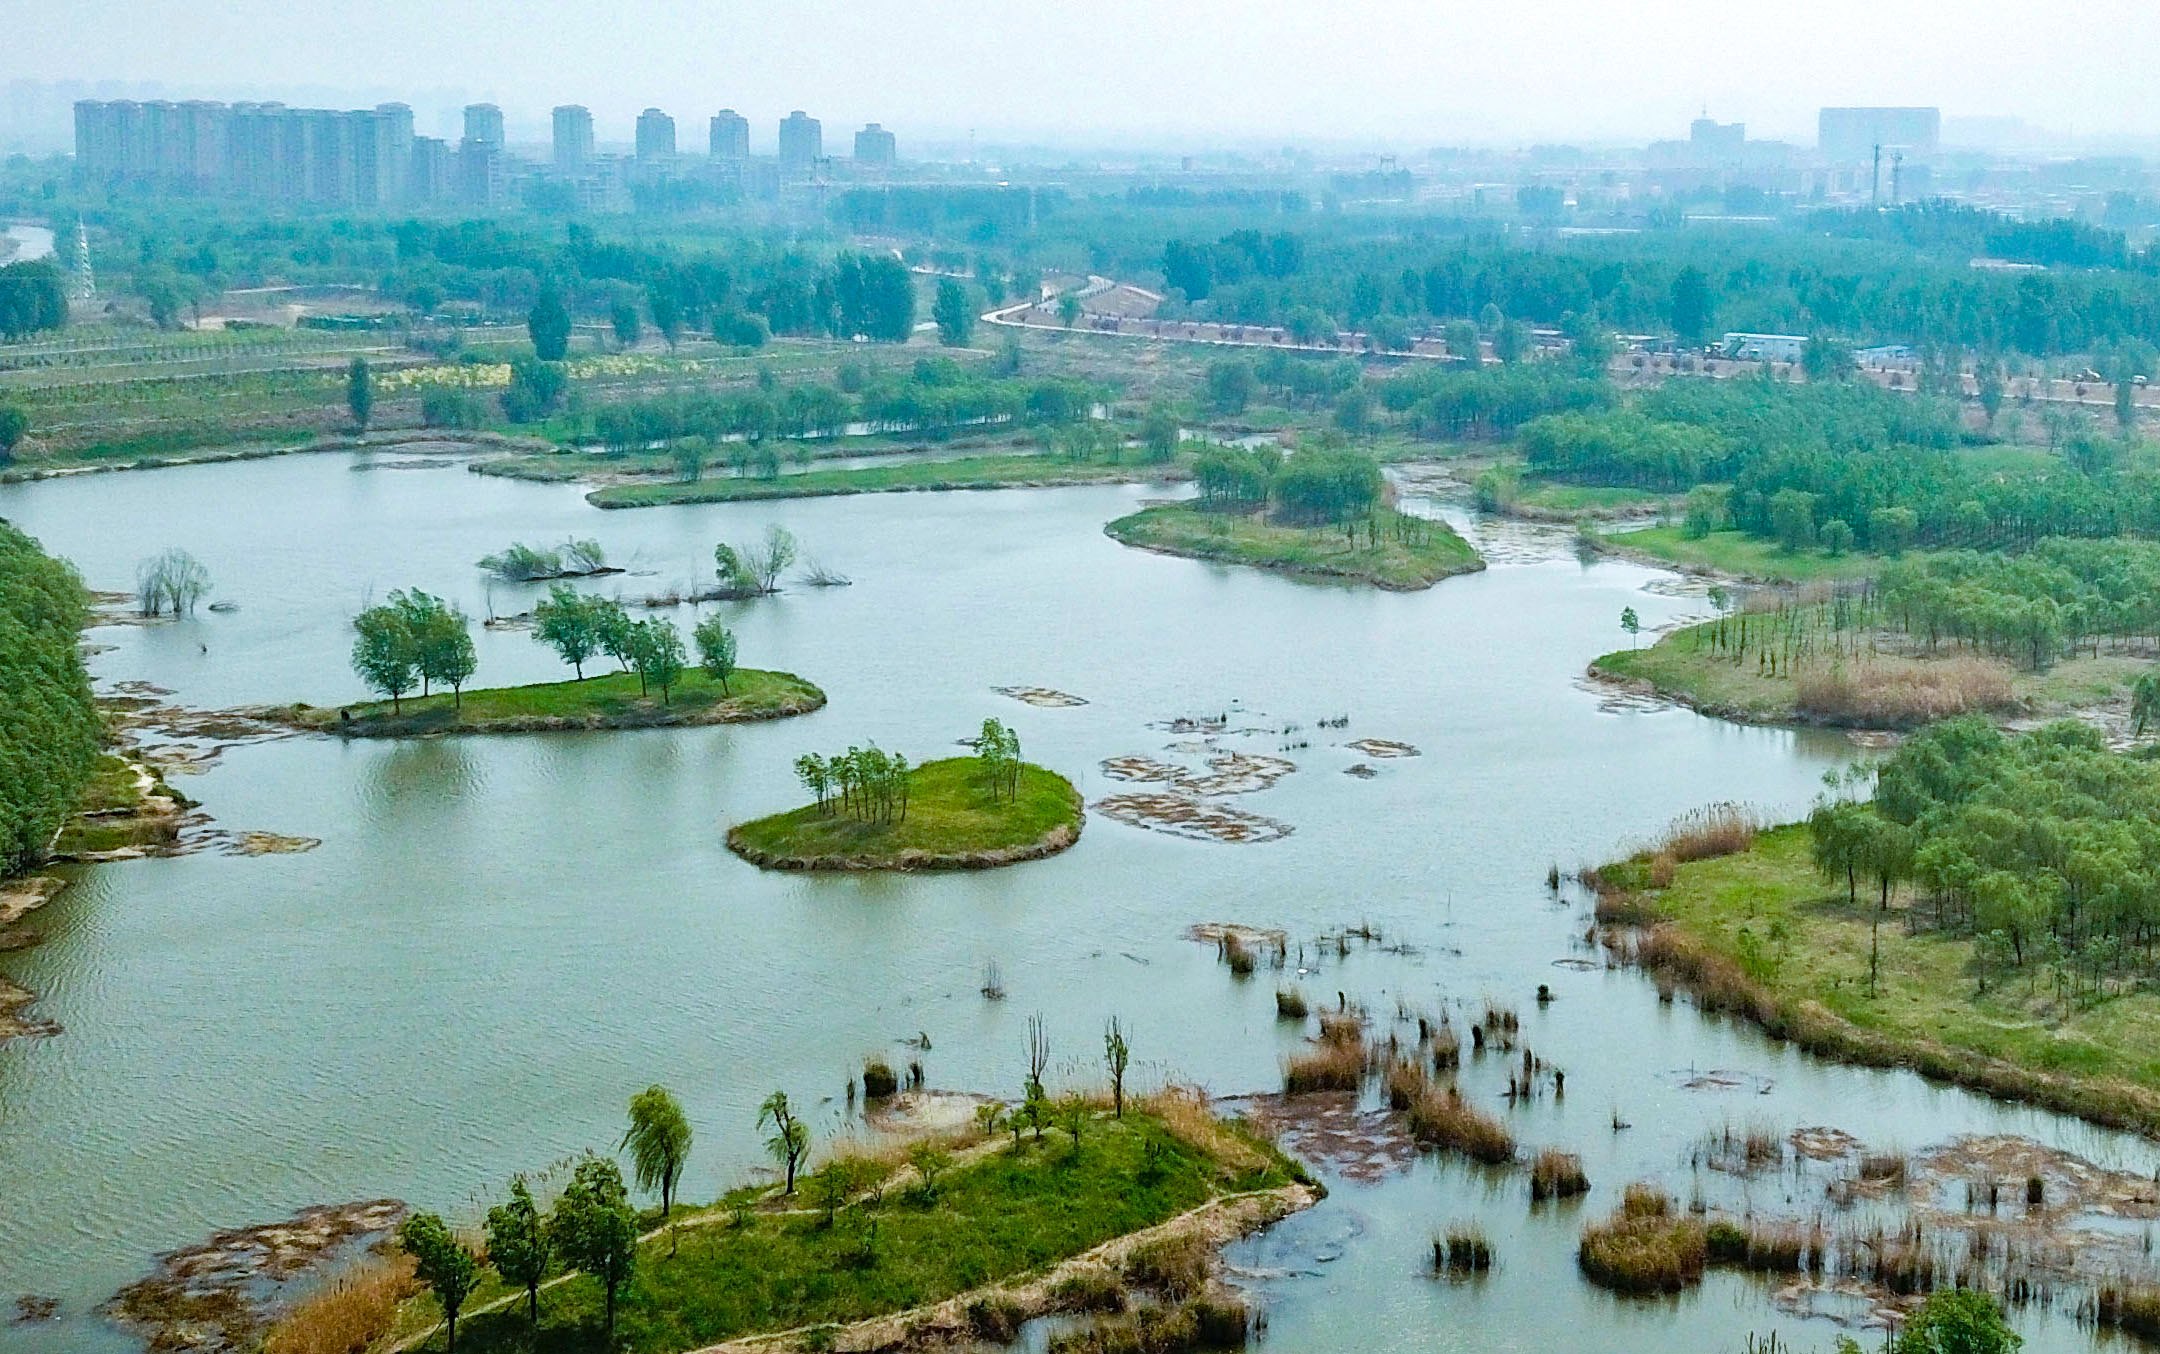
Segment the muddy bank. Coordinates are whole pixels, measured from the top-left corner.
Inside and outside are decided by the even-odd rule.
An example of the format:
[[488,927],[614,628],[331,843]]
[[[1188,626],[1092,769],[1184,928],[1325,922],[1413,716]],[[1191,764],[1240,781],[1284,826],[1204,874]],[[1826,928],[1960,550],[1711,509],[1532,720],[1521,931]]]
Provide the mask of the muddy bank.
[[909,849],[886,855],[865,856],[836,853],[801,855],[762,850],[744,841],[738,827],[729,830],[726,844],[731,851],[760,868],[778,870],[860,872],[880,871],[915,872],[994,869],[1060,854],[1078,842],[1085,819],[1056,826],[1032,843],[991,850],[956,852],[937,852]]
[[255,1348],[266,1328],[312,1279],[369,1245],[385,1240],[406,1215],[406,1206],[396,1199],[375,1200],[306,1208],[284,1220],[218,1232],[204,1242],[160,1255],[156,1269],[147,1277],[125,1287],[102,1309],[123,1327],[137,1333],[159,1354],[238,1354]]

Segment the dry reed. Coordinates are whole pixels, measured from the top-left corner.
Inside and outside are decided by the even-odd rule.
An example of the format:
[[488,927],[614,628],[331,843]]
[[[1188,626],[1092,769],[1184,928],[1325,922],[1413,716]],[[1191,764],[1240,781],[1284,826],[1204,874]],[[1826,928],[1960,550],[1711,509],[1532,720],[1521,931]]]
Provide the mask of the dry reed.
[[269,1328],[261,1347],[265,1354],[364,1354],[392,1327],[400,1304],[417,1290],[412,1258],[401,1256],[396,1259],[369,1258],[345,1271],[289,1309]]
[[1896,727],[1916,725],[1962,714],[2007,710],[2015,705],[2011,674],[2002,663],[1975,655],[1923,661],[1884,657],[1857,664],[1814,665],[1801,670],[1795,680],[1795,708],[1805,716],[1827,722]]
[[1501,1121],[1467,1103],[1452,1086],[1443,1091],[1431,1090],[1408,1110],[1408,1126],[1413,1138],[1422,1145],[1456,1151],[1487,1164],[1504,1164],[1514,1160],[1515,1142]]
[[1531,1173],[1531,1194],[1533,1201],[1573,1197],[1587,1192],[1590,1186],[1579,1156],[1554,1149],[1546,1149],[1539,1152],[1533,1162]]

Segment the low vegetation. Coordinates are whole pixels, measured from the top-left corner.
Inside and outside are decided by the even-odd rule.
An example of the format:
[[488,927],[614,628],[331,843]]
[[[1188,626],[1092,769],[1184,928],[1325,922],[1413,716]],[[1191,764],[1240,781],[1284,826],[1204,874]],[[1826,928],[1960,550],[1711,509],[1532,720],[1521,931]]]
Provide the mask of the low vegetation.
[[828,757],[809,755],[797,760],[798,775],[815,798],[803,808],[736,825],[728,833],[728,847],[759,866],[787,869],[935,869],[992,867],[1054,854],[1077,841],[1084,816],[1080,797],[1069,781],[1046,769],[1020,760],[1017,741],[999,724],[997,739],[977,742],[984,755],[948,758],[917,765],[871,746]]
[[338,707],[291,706],[276,712],[302,727],[360,737],[390,737],[437,733],[497,733],[745,722],[807,713],[824,705],[824,692],[793,674],[752,669],[735,669],[725,685],[695,667],[680,674],[664,704],[656,691],[642,691],[636,672],[614,672],[581,680],[468,690],[460,693]]
[[2160,779],[2154,763],[2107,750],[2088,727],[2065,724],[2014,737],[1970,718],[1937,725],[1910,739],[1882,769],[1869,802],[1826,801],[1809,822],[1764,831],[1742,850],[1681,863],[1660,845],[1592,873],[1602,919],[1631,928],[1611,941],[1662,980],[1690,990],[1704,1009],[1733,1012],[1822,1053],[1871,1064],[1895,1064],[2099,1121],[2150,1130],[2160,1125],[2160,998],[2151,995],[2141,825],[2154,819]]
[[1378,505],[1359,519],[1341,526],[1296,524],[1262,514],[1210,509],[1197,503],[1153,506],[1111,522],[1104,530],[1122,543],[1167,554],[1280,570],[1292,574],[1357,580],[1397,591],[1427,588],[1451,576],[1485,567],[1473,548],[1442,521],[1412,517]]
[[1176,464],[1142,464],[1069,461],[1036,454],[997,454],[934,460],[909,460],[856,468],[814,469],[766,478],[721,478],[663,483],[618,484],[596,489],[586,498],[600,508],[629,508],[674,504],[728,502],[902,491],[976,490],[1024,487],[1148,482],[1183,478]]

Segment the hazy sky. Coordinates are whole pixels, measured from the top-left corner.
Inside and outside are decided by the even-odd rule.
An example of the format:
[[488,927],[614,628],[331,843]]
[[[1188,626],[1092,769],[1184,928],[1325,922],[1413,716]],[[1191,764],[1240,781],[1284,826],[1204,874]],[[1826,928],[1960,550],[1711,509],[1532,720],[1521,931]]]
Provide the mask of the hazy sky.
[[590,104],[603,140],[627,139],[635,111],[651,103],[675,113],[685,148],[703,146],[704,119],[723,104],[749,114],[761,143],[790,107],[824,117],[829,136],[875,118],[911,137],[1145,139],[1151,142],[1350,140],[1406,145],[1621,140],[1680,135],[1699,109],[1750,125],[1750,134],[1812,142],[1816,107],[1836,103],[1936,103],[1947,116],[2012,115],[2077,135],[2160,136],[2160,0],[2087,0],[2071,8],[2022,0],[1633,0],[1403,1],[1045,0],[390,0],[16,0],[0,18],[0,78],[160,80],[181,93],[238,94],[251,87],[311,85],[400,95],[415,103],[426,131],[443,90],[501,102],[514,125],[538,126],[553,103]]

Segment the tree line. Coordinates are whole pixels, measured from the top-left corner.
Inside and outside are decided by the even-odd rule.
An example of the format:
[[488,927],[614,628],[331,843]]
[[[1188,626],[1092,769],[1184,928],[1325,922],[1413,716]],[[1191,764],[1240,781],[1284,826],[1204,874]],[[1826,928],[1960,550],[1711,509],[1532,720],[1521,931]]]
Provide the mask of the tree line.
[[1380,502],[1385,483],[1375,458],[1360,451],[1323,444],[1301,449],[1287,458],[1273,447],[1206,446],[1194,459],[1194,477],[1202,504],[1215,509],[1249,511],[1269,506],[1279,520],[1308,525],[1340,525],[1368,519]]
[[64,275],[49,259],[33,259],[0,266],[0,339],[12,341],[63,328],[69,319]]
[[104,733],[81,656],[79,630],[87,621],[87,593],[71,566],[43,553],[36,540],[0,520],[0,689],[8,693],[0,703],[0,877],[19,871],[41,858],[92,778]]

